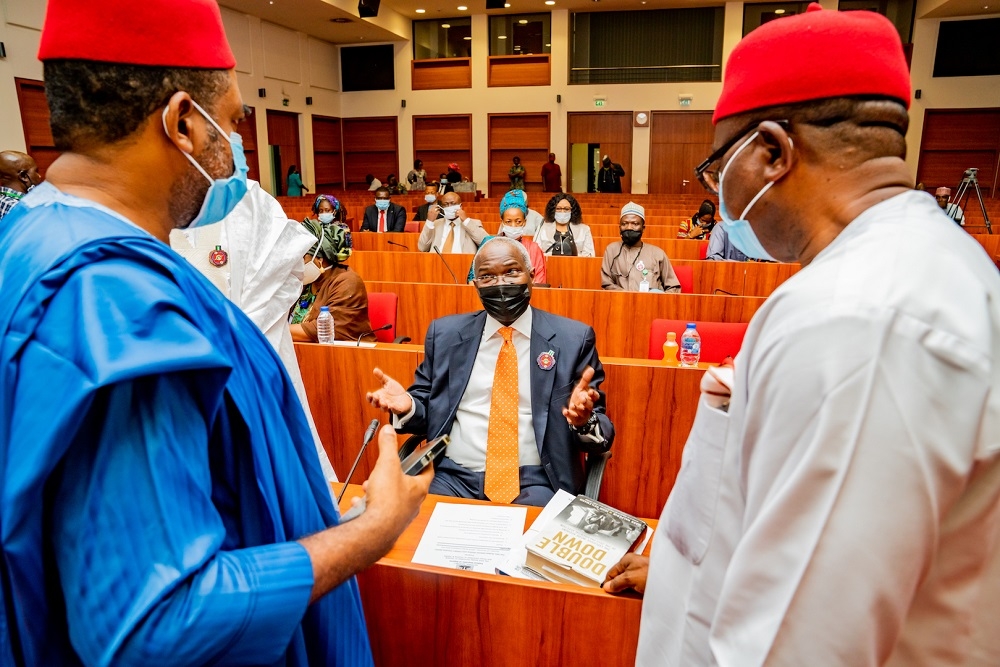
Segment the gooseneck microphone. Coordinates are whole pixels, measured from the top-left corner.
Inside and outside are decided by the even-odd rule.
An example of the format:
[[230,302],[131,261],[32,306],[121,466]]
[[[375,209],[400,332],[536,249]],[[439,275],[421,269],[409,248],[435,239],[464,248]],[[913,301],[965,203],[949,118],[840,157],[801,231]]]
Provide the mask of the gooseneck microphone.
[[455,284],[459,284],[456,276],[452,270],[443,256],[437,245],[433,245],[432,248],[434,252],[438,255],[452,277]]
[[409,250],[408,246],[405,245],[391,240],[386,239],[386,242],[390,245],[397,246],[402,248],[405,250]]
[[344,485],[337,499],[338,506],[356,469],[365,450],[377,431],[380,421],[377,419],[373,419],[365,432],[362,446],[351,468],[347,477],[343,483]]
[[373,335],[377,332],[391,329],[393,325],[389,323],[385,324],[372,330],[359,335],[356,342],[358,347],[360,347],[360,343],[362,338],[366,336]]

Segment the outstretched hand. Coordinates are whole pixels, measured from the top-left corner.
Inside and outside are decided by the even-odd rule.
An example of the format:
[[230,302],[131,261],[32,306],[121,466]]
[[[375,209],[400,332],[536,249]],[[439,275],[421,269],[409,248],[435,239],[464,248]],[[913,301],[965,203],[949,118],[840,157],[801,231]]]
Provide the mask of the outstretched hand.
[[616,564],[609,570],[602,587],[606,592],[615,593],[632,589],[643,595],[646,585],[649,563],[649,557],[632,553],[628,553]]
[[596,390],[589,386],[594,376],[594,369],[588,365],[585,369],[580,379],[574,388],[567,405],[561,412],[571,426],[581,427],[589,420],[593,412],[594,404],[599,400],[600,396]]
[[373,407],[385,410],[396,415],[406,415],[412,407],[412,399],[400,383],[389,376],[376,367],[372,372],[380,385],[379,389],[366,393],[366,399]]

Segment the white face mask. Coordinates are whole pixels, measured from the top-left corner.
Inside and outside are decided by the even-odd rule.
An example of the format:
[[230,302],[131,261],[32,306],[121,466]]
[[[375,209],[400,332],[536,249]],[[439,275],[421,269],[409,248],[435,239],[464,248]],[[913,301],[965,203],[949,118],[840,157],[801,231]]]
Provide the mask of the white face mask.
[[303,285],[308,285],[316,281],[322,273],[321,268],[314,262],[305,262],[304,266]]
[[451,205],[445,206],[443,208],[444,215],[447,220],[454,220],[457,216],[458,212],[461,207],[460,205]]
[[318,213],[318,219],[321,223],[326,224],[333,222],[334,218],[334,213],[330,212]]
[[568,212],[556,211],[554,214],[554,218],[555,222],[562,224],[569,223],[573,212]]
[[501,234],[506,237],[517,240],[523,236],[524,230],[523,226],[518,227],[506,225],[502,225]]
[[426,202],[431,203],[435,202],[437,198],[435,194],[425,194],[424,198]]

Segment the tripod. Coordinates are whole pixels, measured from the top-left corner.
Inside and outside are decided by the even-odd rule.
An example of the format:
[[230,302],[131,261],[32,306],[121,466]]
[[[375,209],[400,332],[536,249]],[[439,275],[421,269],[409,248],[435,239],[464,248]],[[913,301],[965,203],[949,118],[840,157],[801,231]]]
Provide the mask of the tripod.
[[975,193],[982,211],[988,233],[992,235],[992,229],[990,220],[986,209],[977,178],[978,168],[969,168],[964,172],[963,177],[957,189],[953,202],[961,207],[963,211],[967,210],[966,205],[969,197],[973,190]]

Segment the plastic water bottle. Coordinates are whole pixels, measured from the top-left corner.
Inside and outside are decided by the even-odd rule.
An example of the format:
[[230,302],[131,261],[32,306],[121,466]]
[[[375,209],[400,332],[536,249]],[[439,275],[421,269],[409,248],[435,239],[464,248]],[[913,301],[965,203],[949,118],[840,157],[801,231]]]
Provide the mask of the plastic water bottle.
[[667,332],[667,336],[663,346],[663,364],[667,366],[672,366],[676,367],[679,363],[678,358],[679,348],[676,339],[676,332]]
[[320,310],[320,314],[317,319],[317,332],[318,342],[321,344],[333,345],[334,341],[334,322],[333,317],[327,306],[322,306]]
[[680,350],[680,362],[682,367],[693,367],[698,364],[700,356],[700,345],[701,341],[700,334],[697,332],[695,323],[688,322],[681,337]]

